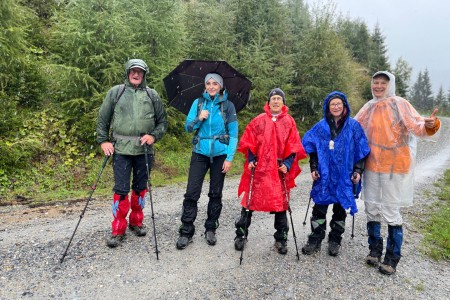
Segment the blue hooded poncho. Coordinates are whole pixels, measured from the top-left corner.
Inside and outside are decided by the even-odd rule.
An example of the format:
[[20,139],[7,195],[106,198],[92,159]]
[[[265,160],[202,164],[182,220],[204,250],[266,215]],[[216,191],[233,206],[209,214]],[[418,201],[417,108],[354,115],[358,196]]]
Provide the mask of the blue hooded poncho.
[[[310,196],[316,204],[329,204],[340,203],[345,210],[350,209],[350,214],[353,215],[358,211],[355,198],[359,193],[361,185],[359,183],[355,194],[353,190],[353,184],[351,180],[354,165],[369,154],[370,150],[367,139],[361,126],[357,121],[350,117],[350,107],[346,95],[335,90],[326,97],[323,106],[323,110],[324,118],[314,125],[303,137],[303,146],[308,154],[317,153],[318,159],[318,171],[321,177],[314,182]],[[338,135],[334,138],[334,149],[330,149],[330,141],[332,138],[330,127],[327,121],[328,113],[328,104],[333,98],[338,98],[342,99],[346,112],[343,120],[342,129]]]

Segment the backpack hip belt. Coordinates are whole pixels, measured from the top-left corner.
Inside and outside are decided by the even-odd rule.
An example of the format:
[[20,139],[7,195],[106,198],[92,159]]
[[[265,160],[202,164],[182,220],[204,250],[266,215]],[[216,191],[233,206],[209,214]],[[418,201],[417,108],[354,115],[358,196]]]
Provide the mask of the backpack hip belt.
[[213,156],[212,155],[214,151],[214,144],[216,140],[220,140],[218,141],[220,142],[227,145],[229,144],[229,135],[225,135],[221,134],[223,135],[217,135],[206,137],[198,137],[197,135],[197,142],[199,142],[201,140],[207,139],[211,139],[212,141],[211,145],[210,146],[210,161],[212,164],[213,160]]
[[140,137],[138,136],[126,136],[114,133],[112,135],[114,140],[120,140],[131,141],[135,141],[136,145],[136,146],[140,146]]

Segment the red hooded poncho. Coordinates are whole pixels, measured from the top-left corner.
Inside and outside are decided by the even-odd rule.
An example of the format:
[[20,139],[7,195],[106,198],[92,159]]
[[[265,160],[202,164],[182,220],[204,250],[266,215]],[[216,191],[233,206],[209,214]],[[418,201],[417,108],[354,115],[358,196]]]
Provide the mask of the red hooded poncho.
[[282,113],[275,117],[276,121],[272,120],[272,115],[269,109],[267,102],[264,108],[265,112],[254,118],[247,126],[240,140],[238,151],[244,154],[247,159],[244,165],[244,171],[242,175],[238,191],[238,196],[245,192],[241,205],[247,209],[247,200],[251,178],[251,172],[248,168],[248,149],[257,157],[257,164],[254,174],[252,194],[250,201],[250,210],[258,211],[275,212],[286,211],[288,208],[282,175],[278,170],[278,164],[277,159],[281,158],[283,160],[293,153],[296,154],[290,169],[285,175],[287,189],[289,194],[290,189],[296,186],[294,180],[300,174],[301,170],[298,164],[299,160],[306,158],[306,154],[301,142],[299,134],[294,119],[288,113],[288,106],[282,107]]

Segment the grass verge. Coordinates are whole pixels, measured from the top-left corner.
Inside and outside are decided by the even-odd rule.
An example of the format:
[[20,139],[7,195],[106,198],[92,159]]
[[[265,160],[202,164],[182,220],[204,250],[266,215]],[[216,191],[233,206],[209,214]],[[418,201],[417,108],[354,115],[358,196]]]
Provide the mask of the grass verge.
[[[69,202],[77,200],[87,199],[98,177],[99,179],[93,194],[93,198],[111,198],[114,179],[112,167],[110,158],[100,177],[99,176],[100,171],[104,157],[98,156],[91,159],[87,162],[76,166],[67,166],[62,163],[46,161],[45,167],[39,166],[17,173],[17,179],[16,183],[5,196],[0,194],[0,205],[8,205],[19,204],[33,206],[51,205],[60,202]],[[186,182],[189,168],[191,153],[191,149],[187,149],[183,151],[174,151],[156,152],[155,161],[151,173],[151,182],[153,186],[165,186],[173,184]],[[245,157],[240,153],[236,153],[233,161],[233,165],[231,170],[227,176],[236,176],[242,173],[242,167]],[[208,175],[205,180],[209,180]]]
[[424,237],[423,244],[426,250],[425,251],[429,256],[436,260],[450,260],[450,170],[447,170],[442,178],[437,185],[441,189],[437,194],[439,200],[434,203],[431,209],[430,214],[425,222],[424,231]]

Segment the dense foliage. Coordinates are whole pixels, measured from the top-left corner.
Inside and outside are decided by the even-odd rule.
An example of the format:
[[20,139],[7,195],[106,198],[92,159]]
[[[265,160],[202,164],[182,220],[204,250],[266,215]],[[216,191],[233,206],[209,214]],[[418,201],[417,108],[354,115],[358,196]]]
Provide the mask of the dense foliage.
[[[167,105],[162,79],[185,58],[212,60],[226,60],[251,79],[253,83],[252,98],[247,108],[239,114],[240,130],[261,110],[270,89],[277,86],[286,91],[288,104],[302,133],[321,117],[321,101],[331,90],[340,90],[348,94],[354,113],[370,97],[369,76],[374,70],[390,68],[383,36],[378,26],[371,33],[364,22],[341,17],[336,13],[331,4],[311,9],[301,0],[226,0],[222,1],[206,0],[141,0],[137,1],[115,0],[1,0],[0,5],[0,102],[0,199],[11,199],[17,195],[37,197],[50,191],[60,191],[60,196],[88,185],[95,176],[101,157],[95,141],[95,124],[98,110],[106,93],[110,87],[123,81],[125,62],[131,58],[143,58],[149,66],[148,84],[160,93],[166,105],[169,117],[169,132],[157,147],[161,154],[154,172],[166,179],[186,175],[186,162],[177,162],[179,157],[189,157],[190,139],[183,129],[184,116]],[[402,59],[393,70],[406,79],[400,82],[401,93],[407,93],[411,68]],[[419,89],[419,85],[412,88],[422,102],[422,94],[429,101],[430,94]],[[448,108],[448,97],[442,92],[437,100]],[[428,80],[426,71],[419,82]]]

